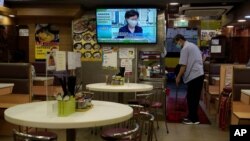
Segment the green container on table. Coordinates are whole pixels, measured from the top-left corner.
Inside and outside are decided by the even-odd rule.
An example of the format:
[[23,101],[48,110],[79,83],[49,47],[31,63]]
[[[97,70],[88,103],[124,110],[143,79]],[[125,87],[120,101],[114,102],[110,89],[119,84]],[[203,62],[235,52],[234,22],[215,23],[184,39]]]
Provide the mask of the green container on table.
[[69,115],[75,112],[75,98],[72,96],[70,96],[69,100],[58,100],[58,116],[60,117],[64,117]]

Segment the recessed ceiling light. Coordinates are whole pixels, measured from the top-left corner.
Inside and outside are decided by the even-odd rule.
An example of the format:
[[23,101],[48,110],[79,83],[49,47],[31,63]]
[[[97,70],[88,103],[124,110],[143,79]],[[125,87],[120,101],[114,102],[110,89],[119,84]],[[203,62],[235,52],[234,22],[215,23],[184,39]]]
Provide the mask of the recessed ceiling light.
[[227,28],[233,28],[235,26],[232,25],[228,25]]
[[15,17],[15,15],[11,14],[10,13],[9,17]]
[[250,19],[250,15],[246,15],[245,17],[246,19]]
[[238,22],[246,22],[246,20],[244,19],[239,19]]
[[169,4],[169,5],[174,6],[179,5],[179,3],[177,2],[172,2],[170,3]]

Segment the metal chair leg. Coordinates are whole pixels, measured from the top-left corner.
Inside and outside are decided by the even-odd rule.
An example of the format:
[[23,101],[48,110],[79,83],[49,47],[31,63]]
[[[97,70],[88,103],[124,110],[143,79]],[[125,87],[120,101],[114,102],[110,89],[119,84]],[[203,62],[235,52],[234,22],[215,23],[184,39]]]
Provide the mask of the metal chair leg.
[[157,141],[157,137],[156,132],[154,126],[153,127],[153,134],[155,138],[155,141]]
[[157,108],[155,108],[155,116],[157,125],[157,129],[159,129],[159,124],[158,117]]
[[167,121],[165,121],[165,123],[167,134],[169,133],[168,124],[167,126]]

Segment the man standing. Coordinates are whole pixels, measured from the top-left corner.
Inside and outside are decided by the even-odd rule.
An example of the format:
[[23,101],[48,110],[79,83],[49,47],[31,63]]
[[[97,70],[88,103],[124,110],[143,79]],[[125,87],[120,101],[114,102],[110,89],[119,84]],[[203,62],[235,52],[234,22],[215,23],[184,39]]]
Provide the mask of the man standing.
[[196,45],[190,42],[186,41],[185,37],[183,35],[179,34],[177,35],[176,35],[174,39],[174,43],[176,44],[176,47],[181,48],[180,58],[179,63],[181,66],[178,74],[176,78],[176,84],[178,88],[178,86],[180,82],[181,77],[183,77],[183,82],[188,85],[187,86],[187,97],[188,109],[188,113],[187,117],[183,119],[183,123],[186,124],[198,124],[200,123],[198,117],[198,108],[203,84],[204,76],[203,64],[202,57],[200,50]]

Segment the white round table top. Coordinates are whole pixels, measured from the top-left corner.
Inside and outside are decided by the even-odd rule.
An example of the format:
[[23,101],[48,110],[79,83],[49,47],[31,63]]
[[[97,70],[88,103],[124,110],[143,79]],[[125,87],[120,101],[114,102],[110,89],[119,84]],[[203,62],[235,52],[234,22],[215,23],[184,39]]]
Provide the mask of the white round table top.
[[123,85],[108,85],[105,83],[93,83],[95,84],[90,84],[86,85],[86,88],[91,91],[106,92],[140,92],[151,91],[153,88],[153,86],[148,84],[130,83],[126,83]]
[[13,87],[14,85],[14,83],[0,83],[0,88]]
[[111,102],[102,101],[98,101],[92,100],[93,107],[87,111],[83,112],[76,112],[68,116],[64,117],[58,117],[55,113],[54,115],[48,114],[48,105],[53,105],[50,103],[56,103],[56,101],[49,101],[37,102],[22,104],[9,108],[4,112],[5,120],[16,125],[31,127],[41,128],[56,129],[65,129],[80,128],[84,128],[102,126],[109,125],[122,122],[127,120],[132,117],[133,109],[127,105]]

